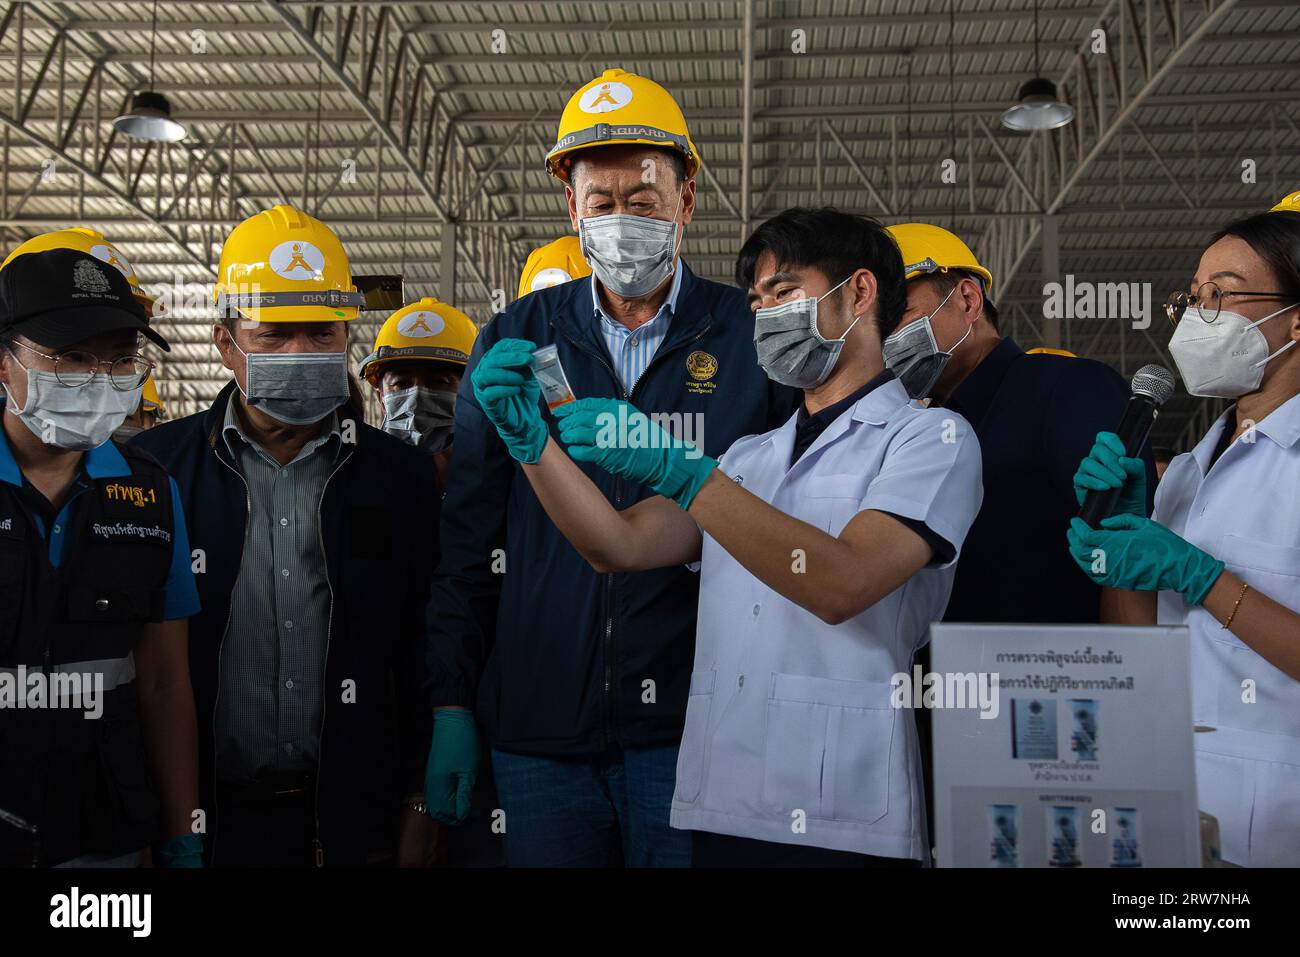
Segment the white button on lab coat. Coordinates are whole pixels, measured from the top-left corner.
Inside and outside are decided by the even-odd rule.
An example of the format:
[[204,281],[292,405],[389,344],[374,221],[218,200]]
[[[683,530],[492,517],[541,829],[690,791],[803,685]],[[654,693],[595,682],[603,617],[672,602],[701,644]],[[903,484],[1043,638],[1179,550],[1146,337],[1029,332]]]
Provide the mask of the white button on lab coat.
[[[764,585],[706,534],[703,545],[696,653],[671,814],[673,827],[890,857],[922,859],[926,848],[922,784],[913,715],[890,706],[892,676],[909,670],[914,652],[925,642],[931,622],[941,619],[951,589],[955,560],[942,567],[927,567],[859,616],[833,627]],[[748,490],[782,511],[834,536],[861,510],[876,509],[923,522],[958,551],[983,499],[979,444],[969,424],[955,412],[912,405],[898,380],[889,380],[867,394],[828,426],[791,469],[797,415],[770,434],[742,438],[725,453],[719,467]]]
[[[1300,866],[1300,684],[1266,661],[1202,608],[1190,608],[1179,593],[1159,593],[1159,623],[1188,625],[1191,637],[1194,720],[1217,730],[1195,734],[1199,807],[1219,818],[1223,859],[1246,866]],[[1209,467],[1210,457],[1224,430],[1235,424],[1233,409],[1220,418],[1193,451],[1173,459],[1157,490],[1154,519],[1223,562],[1252,589],[1293,610],[1300,611],[1300,431],[1300,395],[1289,400],[1254,426],[1253,443],[1243,434]]]

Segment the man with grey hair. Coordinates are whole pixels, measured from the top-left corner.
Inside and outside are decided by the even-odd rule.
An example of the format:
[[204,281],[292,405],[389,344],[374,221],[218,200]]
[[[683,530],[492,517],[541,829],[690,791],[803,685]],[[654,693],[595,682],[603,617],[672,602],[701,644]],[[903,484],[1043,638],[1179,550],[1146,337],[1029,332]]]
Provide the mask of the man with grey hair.
[[[470,375],[483,355],[503,337],[552,346],[574,395],[622,398],[649,412],[676,413],[704,425],[703,449],[716,455],[742,435],[764,431],[794,410],[795,392],[770,383],[756,362],[752,319],[741,291],[695,276],[680,256],[682,238],[694,215],[700,160],[680,109],[666,90],[645,77],[610,69],[572,94],[546,167],[564,185],[570,218],[594,275],[528,294],[494,317],[477,339],[457,401],[455,462],[442,511],[442,557],[428,614],[431,691],[436,721],[424,787],[432,814],[451,824],[466,819],[479,763],[478,726],[486,732],[501,805],[508,866],[688,866],[690,841],[668,825],[677,754],[690,686],[698,587],[694,573],[685,566],[628,574],[598,574],[571,548],[543,511],[517,464],[537,460],[546,434],[501,438],[470,387]],[[609,501],[623,507],[652,493],[589,466],[589,475]]]

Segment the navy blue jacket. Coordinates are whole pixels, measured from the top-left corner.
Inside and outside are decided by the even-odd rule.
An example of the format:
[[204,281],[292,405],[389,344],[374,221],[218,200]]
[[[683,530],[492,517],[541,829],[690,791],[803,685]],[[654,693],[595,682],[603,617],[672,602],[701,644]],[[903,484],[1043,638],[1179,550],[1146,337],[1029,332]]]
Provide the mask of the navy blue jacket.
[[[557,344],[560,361],[576,397],[624,397],[644,412],[702,414],[704,451],[715,458],[742,436],[767,431],[793,414],[799,393],[771,383],[756,362],[752,316],[741,290],[698,278],[681,263],[684,273],[669,332],[629,397],[616,377],[594,315],[590,277],[538,291],[517,300],[485,326],[474,347],[456,406],[455,438],[442,522],[442,558],[428,611],[431,703],[472,707],[494,748],[544,756],[598,754],[608,748],[676,743],[681,734],[693,658],[699,576],[683,566],[632,573],[597,574],[555,528],[474,397],[469,375],[484,352],[505,337]],[[592,465],[578,465],[618,510],[654,494]]]
[[[1003,339],[954,391],[947,404],[970,422],[980,441],[983,460],[984,501],[963,545],[944,620],[959,622],[1084,623],[1100,622],[1101,588],[1079,569],[1068,552],[1066,529],[1079,507],[1073,488],[1073,476],[1100,431],[1115,431],[1131,392],[1121,376],[1105,364],[1091,359],[1026,353],[1009,337]],[[1149,444],[1140,452],[1147,465],[1148,511],[1157,485]]]
[[[402,795],[422,791],[432,715],[422,696],[425,673],[423,615],[437,553],[438,487],[433,458],[363,423],[357,407],[340,408],[340,420],[353,420],[355,441],[343,443],[338,467],[327,482],[319,514],[333,604],[327,647],[324,712],[317,783],[319,834],[326,864],[362,865],[369,851],[393,848],[397,815]],[[220,839],[220,808],[213,803],[214,719],[219,672],[218,656],[230,613],[230,599],[241,564],[247,518],[247,490],[220,432],[227,404],[236,390],[231,381],[208,410],[142,432],[132,443],[152,452],[177,482],[196,559],[201,612],[189,620],[190,665],[199,727],[201,800],[208,813],[208,854]],[[343,700],[346,681],[356,682],[351,700]]]

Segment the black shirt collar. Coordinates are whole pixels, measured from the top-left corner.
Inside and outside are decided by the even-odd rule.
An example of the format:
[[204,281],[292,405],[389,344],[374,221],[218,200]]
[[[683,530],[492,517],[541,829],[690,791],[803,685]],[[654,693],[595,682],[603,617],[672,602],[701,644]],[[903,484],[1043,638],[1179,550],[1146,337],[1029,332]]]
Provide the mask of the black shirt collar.
[[857,391],[814,414],[809,414],[805,404],[801,402],[798,409],[797,427],[801,427],[811,419],[820,423],[819,431],[827,426],[858,401],[877,388],[894,378],[894,374],[890,369],[886,369],[860,387]]
[[1012,362],[1025,353],[1011,337],[1007,336],[1002,339],[967,376],[954,391],[945,405],[964,416],[973,424],[977,424],[992,403]]
[[798,408],[795,432],[795,437],[790,464],[793,465],[830,424],[868,394],[896,377],[891,370],[885,369],[850,395],[825,408],[814,414],[808,413],[806,406],[801,400]]

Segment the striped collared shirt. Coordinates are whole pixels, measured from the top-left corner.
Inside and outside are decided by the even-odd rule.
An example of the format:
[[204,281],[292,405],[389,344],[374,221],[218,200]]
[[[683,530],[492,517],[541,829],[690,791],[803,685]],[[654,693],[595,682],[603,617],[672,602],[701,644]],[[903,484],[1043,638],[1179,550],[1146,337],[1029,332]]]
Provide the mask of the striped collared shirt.
[[630,330],[607,314],[601,305],[595,275],[591,284],[595,317],[618,378],[625,392],[630,394],[633,387],[650,362],[666,336],[675,310],[683,273],[679,257],[667,297],[654,317],[634,330]]
[[225,784],[246,784],[268,773],[312,768],[316,762],[322,710],[324,670],[330,612],[330,593],[318,519],[318,506],[342,448],[337,415],[332,415],[328,429],[306,443],[292,462],[282,466],[246,433],[234,407],[240,397],[231,395],[221,433],[247,486],[250,502],[245,543],[239,574],[232,594],[229,623],[220,654],[220,688],[216,714],[217,776]]

